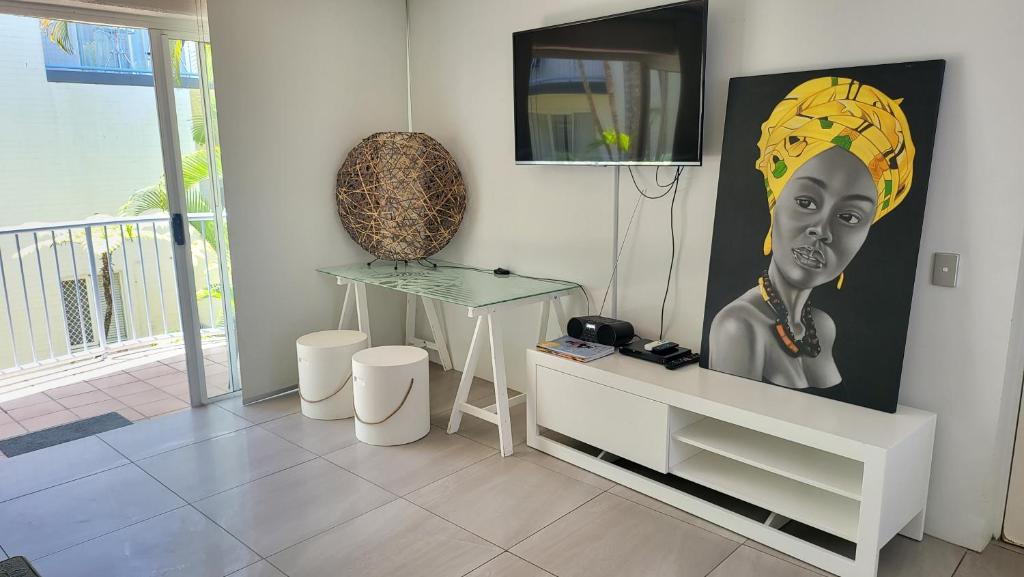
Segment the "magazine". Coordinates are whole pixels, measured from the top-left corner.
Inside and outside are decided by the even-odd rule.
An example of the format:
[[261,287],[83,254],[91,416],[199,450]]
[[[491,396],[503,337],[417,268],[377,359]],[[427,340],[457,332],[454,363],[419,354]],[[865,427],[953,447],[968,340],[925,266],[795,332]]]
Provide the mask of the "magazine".
[[555,340],[538,343],[537,348],[542,351],[576,361],[586,363],[615,353],[615,347],[585,341],[567,336],[562,336]]

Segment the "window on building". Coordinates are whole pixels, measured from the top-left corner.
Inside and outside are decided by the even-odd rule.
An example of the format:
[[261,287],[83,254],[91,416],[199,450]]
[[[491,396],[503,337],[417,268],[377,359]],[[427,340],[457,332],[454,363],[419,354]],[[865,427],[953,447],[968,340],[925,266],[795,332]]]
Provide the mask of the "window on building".
[[[72,352],[82,351],[86,346],[93,347],[99,345],[93,331],[93,317],[90,305],[90,292],[88,277],[74,279],[61,280],[61,295],[66,313],[67,324],[66,328]],[[122,301],[121,272],[114,272],[111,287],[111,298],[116,319],[112,317],[106,340],[110,343],[120,342],[127,339],[128,335],[124,305]],[[101,318],[105,318],[107,306],[104,299],[100,298]]]
[[[153,86],[153,77],[150,42],[148,32],[144,29],[59,21],[41,21],[42,48],[47,80],[54,82],[139,86]],[[198,61],[195,55],[182,51],[179,60],[179,88],[199,88]],[[56,41],[53,32],[53,26],[66,27],[66,34],[63,29],[57,34],[62,40]]]

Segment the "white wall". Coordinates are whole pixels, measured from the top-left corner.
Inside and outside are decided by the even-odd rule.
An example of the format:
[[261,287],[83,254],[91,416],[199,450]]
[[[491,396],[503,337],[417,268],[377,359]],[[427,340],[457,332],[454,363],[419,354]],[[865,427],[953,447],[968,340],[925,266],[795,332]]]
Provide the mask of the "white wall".
[[[1024,78],[1011,72],[1010,60],[1024,53],[1024,7],[1011,0],[980,0],[963,9],[941,8],[929,0],[884,1],[715,0],[711,5],[704,167],[687,171],[678,208],[685,230],[668,312],[667,336],[695,348],[699,345],[728,81],[733,76],[933,58],[948,60],[900,401],[940,414],[926,530],[937,536],[979,550],[998,526],[1012,421],[1020,395],[1020,329],[1011,330],[1021,262],[1024,165],[1018,160],[1024,112],[1018,104]],[[462,229],[442,257],[485,267],[503,266],[526,274],[567,278],[583,282],[599,301],[609,274],[612,168],[514,166],[513,155],[511,32],[654,5],[651,0],[412,0],[411,7],[412,52],[411,71],[414,129],[432,134],[456,155],[468,183],[469,207]],[[668,253],[668,201],[644,204],[622,259],[620,316],[634,322],[643,334],[655,334]],[[930,258],[936,250],[962,253],[960,287],[948,290],[929,285]],[[509,319],[509,367],[513,384],[522,383],[522,351],[536,334],[532,319]],[[456,358],[464,358],[469,325],[460,313],[448,312]],[[630,215],[635,197],[627,174],[623,176],[623,221]],[[643,183],[651,183],[654,171],[641,169]]]
[[[236,303],[241,379],[246,401],[297,383],[295,339],[304,333],[337,326],[341,289],[314,270],[318,267],[357,261],[366,257],[345,232],[336,213],[334,190],[337,171],[351,147],[373,132],[406,128],[405,12],[403,0],[360,1],[356,0],[210,0],[208,6],[214,61]],[[404,302],[390,294],[372,292],[375,344],[400,341]]]

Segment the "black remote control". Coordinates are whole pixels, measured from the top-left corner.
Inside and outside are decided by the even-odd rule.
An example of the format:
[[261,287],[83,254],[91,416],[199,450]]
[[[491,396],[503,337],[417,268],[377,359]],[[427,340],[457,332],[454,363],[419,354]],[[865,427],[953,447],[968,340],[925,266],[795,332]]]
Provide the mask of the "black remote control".
[[679,347],[677,343],[669,341],[668,342],[664,342],[652,348],[650,352],[660,355],[664,355],[669,353],[673,351]]

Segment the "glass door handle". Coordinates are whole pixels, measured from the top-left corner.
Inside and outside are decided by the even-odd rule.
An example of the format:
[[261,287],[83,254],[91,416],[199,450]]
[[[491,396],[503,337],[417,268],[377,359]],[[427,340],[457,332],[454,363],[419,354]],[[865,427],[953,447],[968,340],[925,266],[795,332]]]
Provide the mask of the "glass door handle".
[[173,213],[171,219],[171,225],[174,241],[177,246],[185,246],[185,237],[182,213]]

